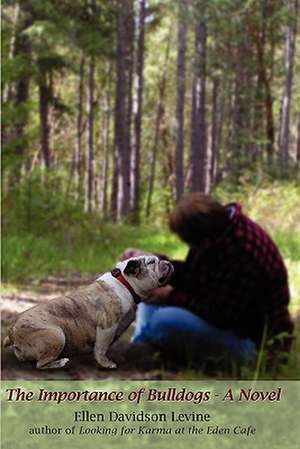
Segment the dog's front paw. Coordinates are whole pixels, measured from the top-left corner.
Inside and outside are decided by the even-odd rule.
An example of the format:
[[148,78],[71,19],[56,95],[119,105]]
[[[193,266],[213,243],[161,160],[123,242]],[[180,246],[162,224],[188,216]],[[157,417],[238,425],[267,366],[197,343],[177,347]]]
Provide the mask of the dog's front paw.
[[98,356],[96,359],[98,364],[105,368],[113,369],[117,367],[116,363],[115,363],[109,359],[105,356]]
[[117,368],[117,364],[110,360],[108,360],[107,364],[105,366],[106,368],[113,369]]
[[60,367],[64,367],[69,361],[69,358],[63,358],[59,360],[60,363]]

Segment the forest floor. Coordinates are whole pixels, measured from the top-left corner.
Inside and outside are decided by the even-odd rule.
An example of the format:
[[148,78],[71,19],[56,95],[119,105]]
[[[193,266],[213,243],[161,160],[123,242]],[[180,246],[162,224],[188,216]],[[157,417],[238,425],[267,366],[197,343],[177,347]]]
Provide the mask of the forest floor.
[[[124,357],[125,351],[129,344],[133,326],[131,326],[113,346],[110,351],[110,357],[119,364],[116,370],[103,369],[97,365],[92,355],[82,355],[71,358],[69,363],[63,369],[49,370],[36,370],[34,362],[21,362],[17,360],[11,348],[3,348],[2,353],[2,379],[11,380],[21,379],[26,380],[58,380],[109,379],[155,380],[182,379],[191,380],[208,377],[201,371],[183,370],[179,368],[166,369],[166,365],[155,362],[149,366],[149,360],[146,359],[146,365],[140,364],[138,368],[131,366],[131,362]],[[28,284],[4,285],[2,296],[0,300],[1,322],[1,340],[3,341],[9,327],[15,320],[18,314],[33,306],[51,299],[59,295],[64,294],[77,287],[86,285],[94,280],[95,276],[88,274],[81,275],[75,273],[67,277],[48,277]],[[297,313],[295,317],[296,324],[297,346],[300,340],[300,317]],[[284,374],[283,378],[298,378],[298,370],[293,369],[290,377],[288,372]],[[299,354],[296,348],[297,365],[299,369],[300,361]],[[222,378],[226,373],[219,373],[213,377]],[[251,378],[253,373],[248,372],[243,378]]]

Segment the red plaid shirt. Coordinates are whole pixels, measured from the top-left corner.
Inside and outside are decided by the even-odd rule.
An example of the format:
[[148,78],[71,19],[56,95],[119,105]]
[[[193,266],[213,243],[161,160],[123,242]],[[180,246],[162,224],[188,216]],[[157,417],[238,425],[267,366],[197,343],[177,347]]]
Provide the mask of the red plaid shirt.
[[[271,239],[263,229],[242,213],[240,204],[231,204],[226,207],[234,206],[235,210],[231,225],[225,230],[222,236],[207,249],[191,248],[184,262],[173,261],[175,269],[171,284],[175,287],[164,303],[168,305],[175,305],[186,308],[221,329],[233,330],[240,338],[250,338],[259,346],[265,328],[267,332],[268,338],[283,333],[292,334],[293,324],[288,310],[289,294],[287,271],[279,251]],[[288,350],[290,346],[291,339],[287,338],[283,347]]]

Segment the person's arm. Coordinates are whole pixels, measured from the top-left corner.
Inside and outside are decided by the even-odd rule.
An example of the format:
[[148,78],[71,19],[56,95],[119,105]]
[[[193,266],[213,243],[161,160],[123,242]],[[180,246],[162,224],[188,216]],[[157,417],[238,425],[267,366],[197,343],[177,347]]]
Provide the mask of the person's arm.
[[162,306],[169,306],[186,307],[189,301],[188,295],[184,292],[173,288],[171,285],[166,285],[168,286],[158,288],[153,291],[151,297],[147,300],[147,304],[154,304]]

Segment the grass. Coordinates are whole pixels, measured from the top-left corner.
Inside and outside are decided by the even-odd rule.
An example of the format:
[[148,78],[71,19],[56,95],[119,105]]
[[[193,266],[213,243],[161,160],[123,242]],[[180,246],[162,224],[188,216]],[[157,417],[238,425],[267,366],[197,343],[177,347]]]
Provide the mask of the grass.
[[82,230],[82,235],[74,229],[66,234],[59,232],[50,232],[46,235],[37,236],[31,233],[7,234],[3,241],[3,281],[8,282],[23,282],[32,277],[41,278],[51,274],[62,274],[67,275],[73,272],[79,272],[100,273],[112,269],[124,249],[131,246],[143,248],[148,251],[154,251],[168,254],[174,257],[184,257],[187,248],[174,236],[169,236],[167,231],[151,227],[138,228],[126,225],[107,225],[97,221],[92,229]]
[[[67,203],[52,188],[50,193],[42,189],[39,184],[32,184],[28,194],[28,185],[22,191],[5,199],[4,208],[2,252],[2,278],[5,283],[23,283],[32,278],[37,279],[56,274],[68,276],[71,272],[98,273],[106,271],[114,266],[119,256],[126,247],[139,247],[149,251],[164,253],[173,258],[184,258],[188,248],[174,235],[169,232],[161,217],[159,225],[156,215],[153,220],[156,224],[143,224],[139,226],[107,224],[95,215],[83,215],[80,206]],[[294,313],[300,306],[300,186],[295,183],[274,182],[270,184],[256,186],[247,185],[233,192],[231,185],[223,185],[217,189],[216,194],[222,202],[239,201],[247,213],[267,230],[275,241],[284,257],[289,272],[292,297],[291,309]]]

